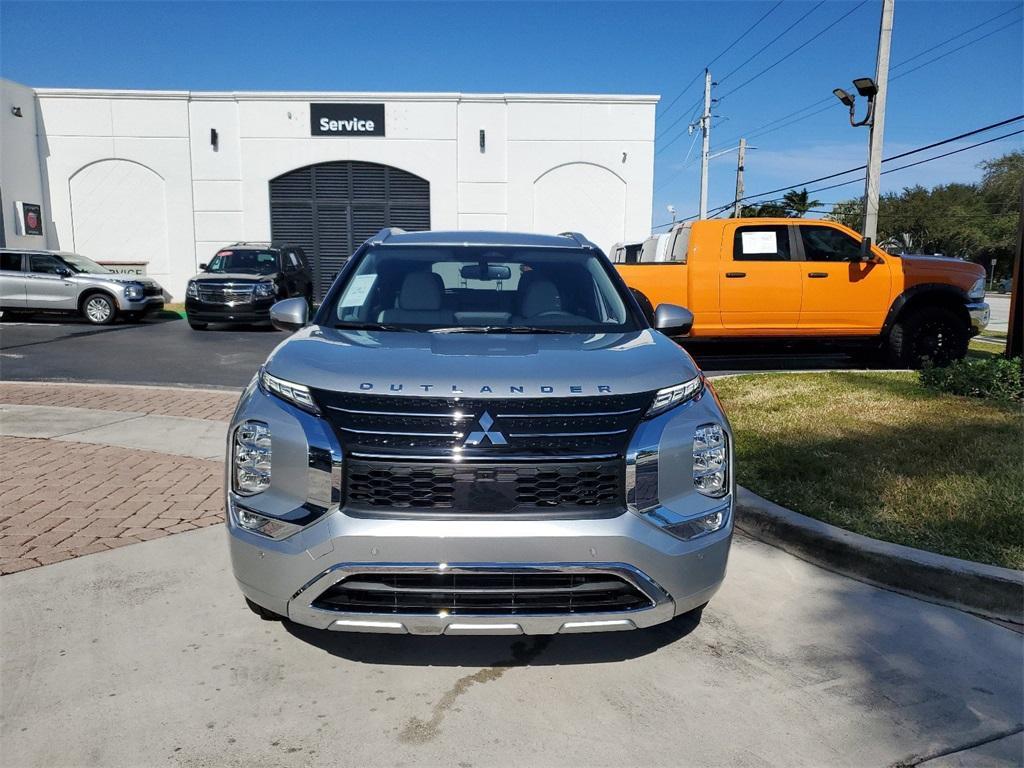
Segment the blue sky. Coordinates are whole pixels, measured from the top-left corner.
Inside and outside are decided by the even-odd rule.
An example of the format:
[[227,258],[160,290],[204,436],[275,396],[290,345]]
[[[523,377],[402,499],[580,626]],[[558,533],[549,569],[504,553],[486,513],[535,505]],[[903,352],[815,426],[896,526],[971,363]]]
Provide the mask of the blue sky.
[[[757,128],[822,99],[857,76],[873,75],[881,0],[789,1],[756,2],[476,3],[134,2],[2,2],[0,6],[0,74],[33,86],[216,90],[406,90],[638,93],[661,94],[655,174],[654,224],[667,220],[666,205],[674,204],[682,217],[696,211],[699,148],[684,131],[702,84],[695,82],[670,110],[665,110],[681,89],[758,18],[772,12],[711,67],[718,86],[711,148],[729,149],[740,135],[751,135],[746,171],[747,193],[772,189],[864,163],[867,130],[850,128],[839,102],[819,113],[757,136]],[[890,155],[1023,112],[1021,2],[896,0],[892,53],[894,67],[887,114],[885,155]],[[883,192],[908,185],[977,180],[977,162],[1024,145],[1023,135],[883,177]],[[733,196],[735,153],[729,153],[711,162],[710,204],[727,203]],[[825,203],[860,194],[861,182],[817,195]],[[821,31],[821,35],[765,73],[744,83]],[[1019,124],[938,151],[943,151],[1024,127]],[[1004,15],[944,45],[938,44],[1000,14]],[[796,21],[794,27],[747,63],[742,63]]]

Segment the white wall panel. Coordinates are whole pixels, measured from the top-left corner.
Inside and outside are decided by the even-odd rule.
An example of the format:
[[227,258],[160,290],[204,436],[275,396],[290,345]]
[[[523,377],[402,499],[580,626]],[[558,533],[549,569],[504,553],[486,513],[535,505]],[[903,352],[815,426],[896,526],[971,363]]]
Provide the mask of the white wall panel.
[[146,261],[148,273],[167,272],[167,210],[164,179],[151,169],[129,160],[106,159],[85,166],[70,179],[70,191],[73,238],[71,246],[75,251],[99,261]]
[[534,204],[533,231],[555,234],[565,231],[580,231],[606,252],[611,244],[623,239],[625,229],[626,183],[606,168],[588,163],[573,162],[555,168],[547,172],[534,183]]

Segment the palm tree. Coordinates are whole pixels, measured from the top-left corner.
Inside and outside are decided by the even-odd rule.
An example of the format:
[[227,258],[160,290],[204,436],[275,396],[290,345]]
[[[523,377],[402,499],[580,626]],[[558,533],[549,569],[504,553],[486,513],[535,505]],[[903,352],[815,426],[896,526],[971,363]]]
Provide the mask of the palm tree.
[[784,208],[788,211],[787,216],[791,218],[801,218],[809,211],[817,206],[821,205],[821,201],[817,200],[810,200],[808,190],[805,188],[800,191],[791,190],[784,195],[782,200]]

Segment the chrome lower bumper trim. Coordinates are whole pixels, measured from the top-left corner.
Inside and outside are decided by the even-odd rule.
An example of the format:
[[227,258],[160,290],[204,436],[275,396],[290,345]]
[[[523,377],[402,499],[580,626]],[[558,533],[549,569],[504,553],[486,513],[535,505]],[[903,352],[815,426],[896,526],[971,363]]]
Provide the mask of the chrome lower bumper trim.
[[986,302],[967,303],[966,308],[970,317],[971,326],[974,331],[979,333],[985,329],[989,323],[990,319],[990,307]]
[[[675,603],[665,590],[637,568],[624,563],[475,563],[458,564],[350,563],[336,565],[320,574],[296,593],[288,603],[288,617],[298,623],[327,630],[429,635],[550,634],[633,629],[651,626],[671,619],[675,614]],[[327,589],[350,575],[365,573],[397,573],[419,573],[604,573],[616,575],[631,583],[651,600],[649,607],[627,611],[595,614],[536,615],[528,614],[502,616],[482,615],[369,614],[332,611],[314,607],[313,603]]]

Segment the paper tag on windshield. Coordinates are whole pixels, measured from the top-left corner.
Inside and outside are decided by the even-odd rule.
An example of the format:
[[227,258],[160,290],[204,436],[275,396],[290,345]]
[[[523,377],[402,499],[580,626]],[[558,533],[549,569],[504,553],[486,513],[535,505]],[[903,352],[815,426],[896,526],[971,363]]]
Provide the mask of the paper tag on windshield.
[[745,231],[741,233],[743,253],[746,255],[751,254],[773,254],[778,253],[777,236],[776,232],[772,231]]
[[375,283],[376,275],[371,274],[354,277],[344,295],[342,299],[341,306],[346,307],[355,307],[363,305],[367,296]]

